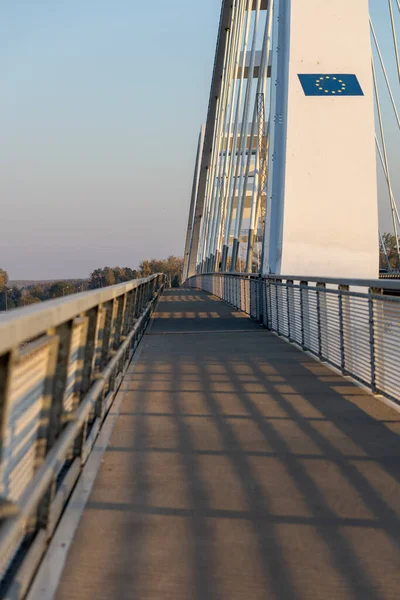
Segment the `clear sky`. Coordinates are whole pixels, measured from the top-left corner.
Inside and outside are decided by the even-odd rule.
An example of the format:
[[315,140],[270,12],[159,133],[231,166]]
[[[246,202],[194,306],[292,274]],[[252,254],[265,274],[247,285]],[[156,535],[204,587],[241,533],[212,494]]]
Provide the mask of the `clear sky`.
[[[1,208],[0,267],[7,269],[12,279],[54,278],[87,276],[92,269],[107,265],[136,266],[142,258],[161,257],[171,254],[182,255],[198,132],[206,114],[221,0],[154,0],[150,2],[130,0],[4,0],[0,4],[0,76],[1,84],[0,107],[0,184]],[[387,0],[371,0],[372,11],[382,38],[385,53],[390,54],[389,38],[383,27]],[[398,141],[393,123],[389,121],[391,151]]]

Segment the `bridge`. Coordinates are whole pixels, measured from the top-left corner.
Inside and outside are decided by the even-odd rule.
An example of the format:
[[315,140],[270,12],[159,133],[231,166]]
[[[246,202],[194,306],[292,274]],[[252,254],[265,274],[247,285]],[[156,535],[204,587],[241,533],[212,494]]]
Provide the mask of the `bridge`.
[[[343,599],[397,600],[400,586],[400,479],[398,467],[400,452],[400,281],[390,272],[379,278],[379,238],[376,158],[385,184],[395,235],[399,224],[381,110],[382,89],[377,68],[396,118],[396,102],[373,22],[364,0],[319,3],[314,0],[223,0],[207,119],[199,138],[186,237],[183,285],[171,290],[163,273],[7,312],[0,321],[0,597],[9,600],[132,599]],[[399,1],[387,3],[387,34],[393,38],[393,63],[400,72],[396,30]],[[371,42],[376,63],[371,71]]]

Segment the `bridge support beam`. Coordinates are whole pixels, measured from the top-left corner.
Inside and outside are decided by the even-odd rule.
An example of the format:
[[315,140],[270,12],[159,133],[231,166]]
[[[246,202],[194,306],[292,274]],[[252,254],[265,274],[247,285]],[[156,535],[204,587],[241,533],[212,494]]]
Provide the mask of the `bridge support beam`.
[[231,262],[230,269],[231,272],[235,272],[237,269],[237,264],[239,248],[239,240],[236,238],[234,238],[232,248],[232,258]]
[[227,245],[223,245],[222,251],[221,262],[221,271],[224,272],[225,272],[227,267],[227,263],[228,253],[229,249]]
[[[378,224],[374,113],[368,0],[336,0],[332,2],[316,0],[277,0],[274,18],[274,44],[272,69],[271,148],[268,167],[267,210],[263,273],[314,275],[341,277],[376,278],[378,274]],[[304,86],[299,75],[310,76]]]
[[189,261],[192,247],[193,227],[194,214],[196,206],[200,173],[200,164],[203,152],[205,130],[205,126],[202,125],[199,136],[196,158],[195,169],[192,188],[187,231],[184,256],[183,278],[184,280],[188,277],[189,265]]
[[246,267],[245,269],[247,273],[251,273],[252,271],[252,266],[254,250],[255,233],[255,229],[249,229],[248,236],[247,256],[246,257]]

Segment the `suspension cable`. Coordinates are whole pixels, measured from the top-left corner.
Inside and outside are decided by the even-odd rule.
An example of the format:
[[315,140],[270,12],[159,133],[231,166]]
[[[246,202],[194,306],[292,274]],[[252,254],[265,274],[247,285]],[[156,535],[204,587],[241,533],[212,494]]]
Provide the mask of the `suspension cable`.
[[376,100],[379,124],[381,136],[385,169],[387,176],[387,182],[389,193],[391,207],[394,232],[396,240],[396,248],[399,261],[400,263],[400,251],[398,234],[397,229],[397,225],[395,215],[395,211],[392,200],[393,196],[388,162],[386,145],[383,124],[381,108],[376,75],[374,63],[372,59],[372,66],[373,80]]
[[[396,32],[394,18],[392,2],[393,1],[389,0],[388,1],[390,16],[392,31],[393,41],[397,67],[399,80],[400,82],[400,65],[399,52],[398,48]],[[400,3],[399,5],[399,10],[400,8]]]
[[392,91],[390,83],[388,77],[380,47],[376,36],[374,27],[372,22],[370,18],[370,26],[373,36],[376,48],[381,65],[392,104],[399,129],[400,127],[400,120],[395,101]]
[[[382,152],[376,134],[375,137],[375,141],[378,152],[380,159],[384,175],[385,175],[386,182],[388,183],[388,177]],[[393,208],[397,218],[398,223],[400,226],[400,217],[395,200],[393,194],[392,190],[390,188],[390,202],[393,203]]]

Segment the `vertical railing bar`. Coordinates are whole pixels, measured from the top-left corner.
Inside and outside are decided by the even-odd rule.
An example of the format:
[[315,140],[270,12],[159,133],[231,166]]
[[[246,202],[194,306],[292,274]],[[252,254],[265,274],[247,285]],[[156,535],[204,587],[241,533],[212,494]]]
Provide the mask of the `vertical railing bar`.
[[368,292],[368,298],[369,320],[369,333],[370,355],[371,381],[371,389],[373,393],[377,393],[376,378],[375,351],[375,343],[374,320],[374,314],[373,297],[374,289],[370,288]]
[[118,348],[120,344],[124,329],[124,324],[127,310],[128,294],[126,293],[116,299],[117,303],[117,307],[116,316],[114,336],[113,345],[114,350]]
[[[67,321],[52,331],[58,338],[57,352],[53,357],[56,363],[53,363],[54,375],[49,381],[50,387],[47,394],[48,404],[47,419],[45,414],[42,415],[44,419],[43,426],[45,427],[46,447],[41,450],[42,456],[42,462],[47,454],[55,444],[64,424],[64,402],[67,385],[68,369],[71,356],[71,349],[73,325],[73,321]],[[54,476],[51,484],[47,490],[37,510],[37,522],[39,527],[48,530],[51,506],[55,497],[56,489],[56,476]]]
[[86,335],[86,343],[84,352],[81,389],[81,396],[88,391],[93,380],[96,367],[96,357],[98,346],[98,339],[99,327],[101,316],[101,307],[98,305],[91,309],[85,314],[88,321]]
[[348,286],[339,285],[339,318],[340,340],[340,344],[341,366],[341,371],[343,375],[346,375],[346,358],[345,345],[344,326],[343,303],[343,291],[348,291]]
[[290,290],[292,290],[291,286],[294,282],[291,280],[287,280],[286,283],[286,292],[287,308],[288,330],[288,337],[289,341],[292,341],[292,337],[291,334],[292,330],[291,321],[291,315],[290,304],[291,306]]
[[269,299],[268,316],[269,330],[274,331],[273,321],[272,314],[272,280],[268,278],[268,295]]
[[276,314],[277,332],[279,336],[280,334],[280,324],[279,320],[280,314],[279,307],[278,288],[278,280],[275,280],[275,292],[276,310]]
[[303,286],[307,285],[307,282],[303,281],[300,281],[300,305],[301,311],[300,309],[301,317],[301,345],[304,351],[306,347],[305,342],[305,336],[304,315],[304,293]]
[[5,481],[5,476],[4,472],[7,466],[4,455],[4,444],[7,432],[11,407],[10,391],[11,381],[14,363],[15,362],[16,350],[14,349],[0,357],[0,492],[1,496],[6,497],[8,496],[8,481]]
[[322,352],[321,329],[320,307],[320,293],[318,288],[319,284],[317,283],[316,290],[316,294],[317,316],[317,325],[318,347],[318,355],[321,360]]

